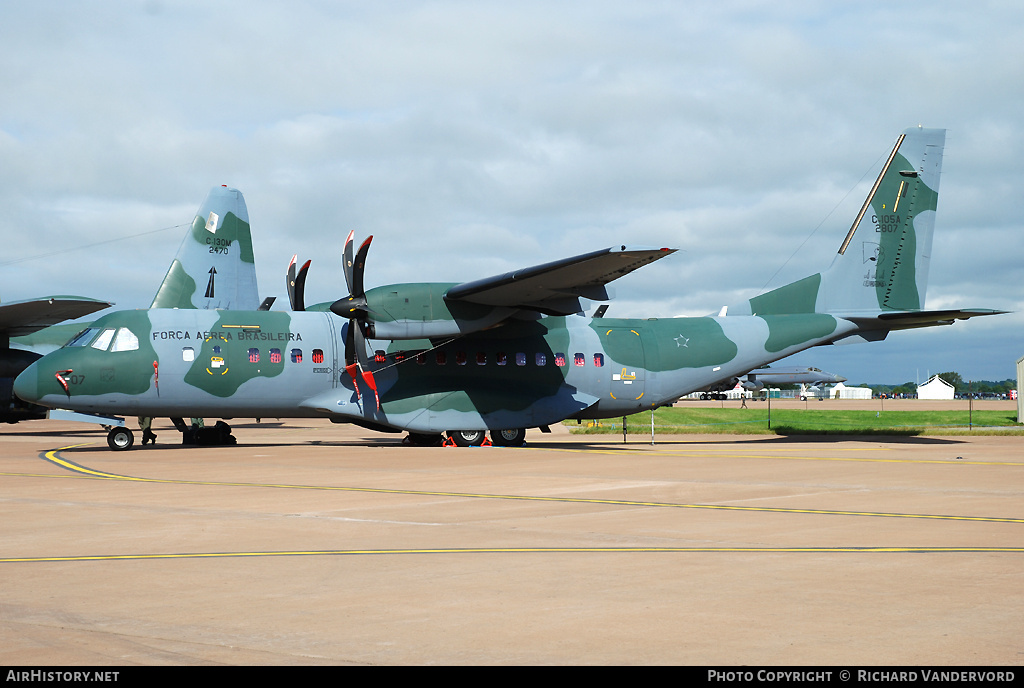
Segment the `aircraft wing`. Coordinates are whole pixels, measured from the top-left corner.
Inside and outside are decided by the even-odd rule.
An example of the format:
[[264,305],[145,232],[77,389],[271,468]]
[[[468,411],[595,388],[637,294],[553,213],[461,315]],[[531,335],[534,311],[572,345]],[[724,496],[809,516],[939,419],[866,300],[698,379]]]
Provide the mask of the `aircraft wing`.
[[0,333],[9,337],[23,336],[64,321],[78,318],[109,307],[111,303],[85,297],[69,296],[52,296],[0,304]]
[[606,284],[634,270],[673,253],[676,249],[661,248],[655,249],[623,246],[619,249],[609,248],[454,286],[446,292],[445,298],[450,301],[462,301],[484,305],[526,308],[554,315],[566,315],[580,311],[579,297],[602,301],[609,298],[605,288]]

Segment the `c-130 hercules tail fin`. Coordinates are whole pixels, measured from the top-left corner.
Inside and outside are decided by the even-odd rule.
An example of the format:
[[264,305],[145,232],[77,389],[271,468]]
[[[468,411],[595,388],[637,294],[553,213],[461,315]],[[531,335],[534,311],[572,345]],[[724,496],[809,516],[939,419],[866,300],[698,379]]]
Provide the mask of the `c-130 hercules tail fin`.
[[213,309],[232,310],[256,310],[260,305],[257,286],[253,248],[246,205],[240,190],[221,186],[211,189],[199,210],[149,308]]

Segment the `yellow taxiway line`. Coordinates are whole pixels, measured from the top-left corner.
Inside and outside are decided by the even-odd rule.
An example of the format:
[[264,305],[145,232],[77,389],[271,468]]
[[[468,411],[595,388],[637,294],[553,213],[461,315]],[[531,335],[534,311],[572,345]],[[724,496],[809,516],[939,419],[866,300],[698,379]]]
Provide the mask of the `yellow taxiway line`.
[[95,470],[67,460],[60,456],[60,452],[80,445],[73,445],[45,452],[43,456],[47,460],[70,471],[89,477],[125,481],[165,484],[173,484],[330,491],[478,499],[486,499],[623,506],[772,513],[833,515],[865,517],[964,521],[994,523],[1024,523],[1024,518],[989,517],[942,514],[924,514],[843,510],[810,509],[712,504],[693,504],[598,498],[583,498],[485,493],[477,493],[341,486],[324,486],[289,484],[232,482],[149,478],[129,476]]

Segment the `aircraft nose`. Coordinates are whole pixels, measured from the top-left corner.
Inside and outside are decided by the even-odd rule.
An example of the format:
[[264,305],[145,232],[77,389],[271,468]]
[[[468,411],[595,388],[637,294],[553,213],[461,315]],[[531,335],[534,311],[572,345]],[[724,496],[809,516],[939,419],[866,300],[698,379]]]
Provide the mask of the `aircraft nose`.
[[33,403],[39,400],[38,387],[38,373],[36,364],[32,364],[18,375],[14,382],[13,388],[14,392],[18,397],[27,402]]

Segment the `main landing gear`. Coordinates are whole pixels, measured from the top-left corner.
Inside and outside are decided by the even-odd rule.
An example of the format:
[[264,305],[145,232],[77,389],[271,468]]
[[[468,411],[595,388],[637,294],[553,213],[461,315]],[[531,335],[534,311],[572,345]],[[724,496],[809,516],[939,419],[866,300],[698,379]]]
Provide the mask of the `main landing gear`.
[[[486,432],[479,430],[447,431],[448,440],[444,444],[453,444],[460,447],[479,446],[483,445],[486,439]],[[526,430],[521,428],[518,429],[501,430],[490,431],[490,442],[495,446],[510,447],[522,446],[525,442]]]

